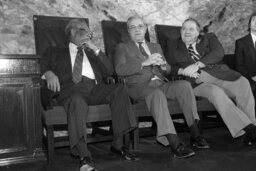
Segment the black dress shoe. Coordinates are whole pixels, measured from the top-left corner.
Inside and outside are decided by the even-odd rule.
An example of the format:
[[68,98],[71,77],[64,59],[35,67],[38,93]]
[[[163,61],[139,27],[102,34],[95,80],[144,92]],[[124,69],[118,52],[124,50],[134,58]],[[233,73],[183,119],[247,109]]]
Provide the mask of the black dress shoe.
[[80,159],[80,171],[97,171],[97,169],[95,167],[93,162],[91,158],[87,156],[88,157],[84,157]]
[[201,137],[193,138],[191,136],[190,142],[192,146],[200,149],[206,149],[210,148],[209,144],[207,143],[205,139]]
[[184,143],[180,143],[177,147],[178,148],[172,149],[172,150],[174,154],[174,158],[187,158],[195,155],[195,153],[191,148],[187,147]]
[[124,146],[120,149],[117,149],[112,146],[110,147],[110,151],[118,155],[122,156],[125,160],[132,161],[138,161],[139,159],[140,158],[136,155],[130,152],[128,148]]
[[246,145],[251,146],[255,144],[256,144],[256,126],[251,124],[252,125],[250,125],[245,129],[246,131],[245,135],[243,136],[243,140]]

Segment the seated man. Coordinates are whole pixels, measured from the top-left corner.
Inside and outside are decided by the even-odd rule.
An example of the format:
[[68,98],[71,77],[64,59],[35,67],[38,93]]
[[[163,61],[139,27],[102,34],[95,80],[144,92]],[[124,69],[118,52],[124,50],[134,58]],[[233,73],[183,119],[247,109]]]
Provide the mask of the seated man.
[[91,41],[92,35],[84,19],[72,19],[67,25],[65,29],[66,34],[69,40],[69,45],[65,48],[57,48],[55,47],[49,48],[43,57],[41,63],[41,72],[46,79],[47,85],[53,95],[58,95],[57,100],[60,105],[63,105],[67,114],[70,145],[72,154],[80,157],[80,171],[89,170],[94,170],[94,166],[91,159],[91,155],[87,148],[86,139],[86,121],[88,110],[88,105],[93,105],[109,103],[112,114],[112,122],[114,138],[111,147],[112,151],[121,155],[128,160],[138,160],[136,156],[129,152],[128,147],[123,146],[123,135],[126,134],[137,126],[134,113],[131,106],[129,97],[127,93],[127,88],[122,85],[112,84],[113,85],[108,85],[103,82],[104,77],[111,76],[114,70],[113,67],[107,57]]
[[146,42],[144,38],[146,31],[146,25],[141,17],[137,16],[132,16],[127,21],[127,27],[131,40],[117,45],[115,55],[115,68],[118,75],[125,77],[125,81],[128,88],[129,94],[132,98],[137,100],[141,99],[145,99],[148,108],[157,124],[157,139],[161,142],[165,140],[165,144],[170,144],[175,157],[181,158],[193,156],[195,154],[193,150],[186,146],[178,137],[175,130],[174,125],[169,112],[167,99],[177,100],[184,114],[192,135],[191,140],[192,144],[199,148],[209,148],[209,146],[200,134],[197,124],[199,118],[196,107],[196,102],[191,85],[186,81],[182,81],[168,82],[164,76],[166,74],[170,72],[171,68],[165,61],[160,45],[155,43]]
[[[199,35],[200,29],[200,25],[195,19],[189,18],[182,23],[181,34],[181,38],[176,39],[168,42],[168,52],[167,61],[173,66],[172,73],[185,76],[189,80],[190,80],[194,88],[194,95],[207,98],[215,107],[217,111],[218,111],[233,137],[239,137],[245,133],[245,143],[250,145],[256,141],[255,110],[254,112],[255,101],[248,80],[237,72],[229,69],[227,65],[221,63],[224,56],[224,51],[222,46],[215,35],[212,33],[208,33],[204,35]],[[232,100],[233,100],[237,103],[235,104]]]
[[236,41],[235,51],[236,67],[237,71],[239,71],[242,75],[248,79],[251,84],[252,92],[253,90],[254,97],[256,97],[256,13],[253,13],[250,18],[249,21],[248,28],[250,33]]

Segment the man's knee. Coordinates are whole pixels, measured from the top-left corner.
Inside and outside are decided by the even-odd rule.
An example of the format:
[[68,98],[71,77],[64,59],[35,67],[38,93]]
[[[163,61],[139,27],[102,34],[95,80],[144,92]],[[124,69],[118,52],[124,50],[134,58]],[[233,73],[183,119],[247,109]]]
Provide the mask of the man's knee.
[[215,99],[223,99],[223,97],[227,96],[224,90],[221,88],[217,86],[208,86],[207,91],[208,97],[213,97]]
[[148,97],[159,98],[166,98],[166,97],[162,90],[161,90],[157,88],[153,90],[148,94],[147,98]]
[[77,105],[80,106],[81,105],[85,105],[86,107],[87,103],[84,97],[80,94],[73,94],[72,96],[71,94],[70,100],[70,104],[77,106]]

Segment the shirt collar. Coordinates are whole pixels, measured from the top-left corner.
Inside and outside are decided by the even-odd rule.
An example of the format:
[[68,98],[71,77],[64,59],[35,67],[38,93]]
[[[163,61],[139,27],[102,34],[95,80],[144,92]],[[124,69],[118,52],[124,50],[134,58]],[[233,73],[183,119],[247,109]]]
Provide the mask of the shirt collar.
[[69,49],[71,53],[74,52],[72,53],[77,53],[77,45],[73,44],[75,43],[70,42],[69,45]]
[[196,42],[195,42],[191,44],[186,44],[187,49],[189,46],[189,45],[193,45],[192,46],[195,50]]
[[[142,44],[145,44],[146,43],[145,38],[142,42],[141,40]],[[137,46],[139,46],[139,42],[135,42]]]

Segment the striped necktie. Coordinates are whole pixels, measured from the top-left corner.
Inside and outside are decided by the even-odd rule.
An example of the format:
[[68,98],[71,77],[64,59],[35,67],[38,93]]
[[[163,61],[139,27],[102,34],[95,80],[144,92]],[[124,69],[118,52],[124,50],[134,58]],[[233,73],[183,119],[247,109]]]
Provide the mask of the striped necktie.
[[142,45],[143,42],[138,42],[139,46],[139,49],[142,54],[145,58],[148,58],[149,55],[147,54],[143,46]]
[[195,52],[193,47],[191,43],[188,48],[188,51],[190,56],[195,62],[199,61],[201,57],[200,54],[198,54]]
[[82,79],[82,70],[83,54],[83,50],[82,48],[78,48],[78,49],[74,65],[72,75],[72,79],[75,84],[79,83]]

